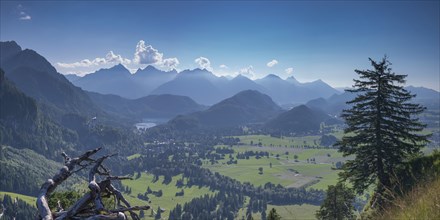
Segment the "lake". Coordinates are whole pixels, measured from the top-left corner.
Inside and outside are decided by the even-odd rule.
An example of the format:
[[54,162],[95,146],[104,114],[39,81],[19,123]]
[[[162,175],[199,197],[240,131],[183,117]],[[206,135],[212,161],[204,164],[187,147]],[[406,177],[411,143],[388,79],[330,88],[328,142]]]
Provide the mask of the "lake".
[[143,123],[139,123],[135,124],[136,128],[139,129],[147,129],[153,127],[157,125],[156,123],[148,122],[141,122]]

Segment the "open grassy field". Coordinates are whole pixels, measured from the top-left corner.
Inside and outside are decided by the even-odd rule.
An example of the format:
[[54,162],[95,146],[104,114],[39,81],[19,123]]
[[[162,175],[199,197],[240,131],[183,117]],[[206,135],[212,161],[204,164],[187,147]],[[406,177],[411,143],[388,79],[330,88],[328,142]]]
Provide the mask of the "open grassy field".
[[[315,215],[316,211],[320,208],[317,206],[306,204],[302,204],[304,205],[289,205],[281,206],[269,205],[267,206],[266,215],[269,214],[270,210],[273,208],[275,208],[277,212],[281,217],[282,220],[301,220],[316,219]],[[246,206],[244,206],[245,208],[240,209],[237,215],[236,219],[242,219],[242,218],[246,219]],[[254,220],[261,220],[261,214],[260,212],[256,212],[252,214],[252,216]]]
[[[263,157],[259,159],[252,157],[248,159],[239,159],[237,164],[225,164],[229,159],[227,155],[224,160],[220,160],[218,164],[212,165],[206,162],[203,166],[211,170],[238,180],[242,182],[250,182],[256,186],[263,185],[268,182],[276,184],[280,184],[286,187],[295,187],[308,186],[308,188],[322,189],[326,190],[328,185],[335,184],[338,178],[338,170],[333,170],[334,163],[347,160],[335,149],[307,149],[295,147],[291,147],[291,145],[300,145],[305,143],[311,146],[319,136],[293,137],[289,137],[279,138],[261,135],[249,135],[247,136],[238,136],[242,145],[231,147],[234,151],[233,157],[238,153],[242,153],[248,151],[265,151],[269,153],[269,157]],[[258,171],[259,167],[263,168],[262,174]],[[262,143],[261,147],[254,144]],[[297,160],[293,159],[296,154]],[[254,145],[250,144],[251,140]],[[216,146],[219,147],[227,147],[225,146]]]
[[[131,188],[131,194],[125,196],[128,201],[133,205],[150,205],[155,212],[159,206],[166,210],[162,215],[162,219],[168,219],[169,211],[174,208],[178,204],[182,205],[186,202],[189,202],[191,199],[202,196],[206,194],[214,194],[214,192],[211,192],[208,188],[204,187],[199,188],[198,186],[177,188],[176,185],[177,180],[182,178],[182,175],[174,176],[172,180],[169,184],[162,184],[163,180],[163,176],[160,177],[159,180],[153,183],[153,175],[145,173],[142,173],[139,179],[131,180],[123,180],[122,184]],[[151,203],[138,199],[137,196],[139,193],[143,194],[147,191],[147,187],[154,191],[162,190],[163,194],[160,198],[152,194],[147,194],[150,199]],[[150,217],[151,210],[145,211],[145,219],[154,219],[154,217]],[[184,191],[184,196],[175,196],[176,192],[180,192],[182,188]]]
[[289,147],[293,145],[294,146],[304,145],[315,146],[319,146],[319,140],[320,136],[314,136],[292,137],[280,137],[282,138],[267,136],[269,135],[248,135],[244,136],[235,136],[240,139],[240,142],[247,145],[251,145],[253,144],[257,145],[260,143],[264,146],[272,146],[283,147],[287,146]]
[[306,204],[302,204],[304,205],[296,205],[278,206],[268,205],[268,209],[265,213],[269,213],[272,208],[275,208],[277,212],[282,218],[283,219],[290,219],[294,220],[296,219],[300,220],[311,219],[316,219],[315,215],[316,211],[320,208],[317,206]]
[[36,202],[36,198],[34,197],[24,195],[15,193],[7,192],[0,191],[0,197],[3,201],[3,197],[6,195],[9,195],[12,199],[17,198],[22,200],[30,205],[35,206]]
[[138,158],[142,155],[138,153],[135,154],[131,155],[126,158],[129,160],[130,160]]
[[[204,165],[204,167],[208,168],[214,172],[218,172],[223,175],[236,179],[242,182],[250,182],[256,186],[263,185],[268,182],[276,184],[280,184],[287,187],[300,187],[313,181],[319,180],[317,183],[310,186],[311,188],[320,189],[326,189],[329,184],[335,184],[337,181],[337,174],[339,171],[331,169],[332,165],[331,163],[314,164],[303,162],[305,161],[296,162],[292,159],[289,160],[283,159],[278,160],[273,157],[256,159],[252,157],[248,160],[238,160],[238,164],[234,164],[228,165],[224,164]],[[259,175],[259,167],[263,167],[263,173]],[[270,167],[270,163],[272,163],[272,168]]]

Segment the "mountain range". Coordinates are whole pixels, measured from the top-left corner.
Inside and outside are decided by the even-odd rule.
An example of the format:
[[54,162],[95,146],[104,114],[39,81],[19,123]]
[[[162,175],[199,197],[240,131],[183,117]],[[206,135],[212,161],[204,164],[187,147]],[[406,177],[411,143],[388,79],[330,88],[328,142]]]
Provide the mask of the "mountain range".
[[319,131],[321,123],[332,124],[341,122],[331,117],[327,114],[322,111],[310,108],[305,105],[300,105],[289,110],[266,122],[263,129],[270,133],[275,133],[285,135],[297,134],[314,133]]
[[[111,121],[120,123],[128,119],[131,124],[135,120],[140,121],[144,118],[155,117],[161,117],[169,119],[179,114],[183,114],[201,110],[205,108],[187,97],[174,95],[153,95],[133,100],[126,99],[115,95],[104,95],[86,91],[74,85],[63,75],[57,72],[55,68],[42,56],[33,50],[27,49],[23,50],[17,43],[13,41],[7,42],[0,42],[0,68],[5,71],[1,78],[6,78],[11,81],[18,90],[27,96],[33,98],[39,106],[39,110],[61,124],[65,115],[76,114],[88,118],[97,117],[104,121]],[[85,77],[90,80],[95,82],[99,85],[100,80],[106,81],[108,75],[113,76],[109,78],[121,82],[115,84],[115,88],[126,90],[123,86],[131,86],[126,79],[130,79],[130,73],[121,65],[117,65],[110,69],[102,70],[95,74],[90,74]],[[148,67],[143,70],[138,70],[137,81],[152,81],[159,82],[164,78],[164,74],[176,75],[176,72],[160,72],[152,67]],[[86,78],[74,77],[79,81]],[[69,79],[74,80],[70,74]],[[2,103],[7,100],[3,99]]]
[[106,94],[112,94],[127,98],[134,99],[153,94],[170,94],[187,96],[204,105],[212,105],[241,91],[246,90],[255,90],[269,95],[278,104],[282,105],[296,103],[303,103],[311,99],[322,97],[327,98],[334,94],[338,94],[339,92],[321,80],[305,83],[298,82],[293,76],[284,80],[274,74],[270,74],[263,78],[255,80],[252,80],[242,75],[239,75],[231,79],[224,77],[218,77],[208,70],[204,69],[185,70],[179,73],[175,70],[166,72],[159,70],[152,66],[148,66],[143,69],[139,69],[132,75],[123,65],[119,64],[108,69],[101,69],[95,72],[81,77],[70,75],[66,76],[72,83],[86,90]]
[[151,95],[136,99],[126,99],[116,95],[105,95],[93,92],[87,92],[92,101],[105,111],[114,115],[122,116],[130,120],[141,121],[148,118],[155,119],[160,119],[167,120],[181,114],[186,114],[206,109],[206,107],[198,104],[193,100],[185,96],[171,95],[167,94],[161,95]]
[[328,124],[340,124],[342,121],[333,117],[321,110],[310,108],[304,105],[297,106],[287,111],[278,106],[270,97],[255,90],[245,90],[212,106],[205,110],[185,115],[178,116],[168,122],[166,126],[170,126],[176,130],[193,130],[236,128],[240,126],[250,126],[258,130],[260,129],[267,133],[281,135],[287,135],[308,134],[317,133],[320,129],[322,123]]
[[[327,98],[321,98],[313,99],[307,102],[305,105],[313,109],[318,109],[327,113],[334,116],[339,116],[343,109],[348,109],[349,105],[345,103],[353,99],[357,96],[354,94],[349,92],[345,92],[340,94],[335,94]],[[420,104],[427,108],[429,110],[440,111],[440,92],[430,89],[422,87],[407,86],[403,89],[405,89],[415,96],[413,99],[413,102]]]
[[[6,71],[3,77],[9,79],[14,86],[18,92],[12,89],[11,94],[23,93],[34,100],[39,112],[43,113],[54,122],[72,129],[68,124],[77,117],[71,114],[87,118],[97,117],[111,120],[128,125],[146,118],[158,118],[171,119],[171,123],[183,122],[183,124],[205,127],[223,127],[252,124],[265,125],[268,130],[276,130],[274,124],[287,131],[288,123],[300,123],[305,117],[316,128],[315,118],[319,121],[327,120],[321,113],[334,116],[338,116],[342,110],[347,107],[345,103],[354,98],[353,94],[347,93],[337,94],[336,90],[319,80],[309,83],[301,83],[291,76],[284,80],[273,74],[254,81],[242,75],[229,79],[225,77],[218,77],[204,69],[185,70],[179,73],[175,71],[164,72],[151,66],[138,70],[135,74],[131,74],[123,65],[117,65],[109,69],[102,69],[85,77],[67,76],[74,83],[80,82],[95,88],[94,82],[107,90],[111,93],[117,89],[129,94],[126,90],[150,93],[150,95],[134,99],[130,99],[113,94],[101,94],[96,92],[86,91],[74,85],[55,69],[43,56],[32,50],[23,49],[13,41],[0,43],[1,54],[0,67]],[[420,87],[409,87],[405,88],[417,95],[414,100],[423,104],[429,108],[439,108],[440,92]],[[310,99],[305,106],[284,113],[279,103],[305,102]],[[27,106],[32,106],[32,102],[20,95],[2,96],[5,97],[17,97],[11,99],[18,100],[15,105],[20,105],[20,98]],[[9,114],[15,113],[6,108],[1,110]],[[146,83],[157,86],[148,86],[141,88]],[[2,108],[7,100],[2,98]],[[35,115],[36,111],[32,110],[30,115]],[[198,103],[211,105],[207,107]],[[131,90],[132,87],[139,88]]]
[[184,129],[201,128],[220,128],[233,127],[242,125],[263,123],[269,119],[275,117],[283,111],[270,97],[255,90],[245,90],[212,106],[206,110],[197,112],[183,116],[178,116],[168,123],[175,127]]
[[175,70],[167,72],[158,70],[152,66],[148,66],[144,69],[138,69],[135,74],[131,74],[122,64],[119,64],[107,69],[101,69],[93,73],[81,77],[69,76],[68,78],[71,82],[85,90],[96,92],[103,94],[113,94],[128,98],[139,98],[149,94],[160,85],[173,79],[178,74]]
[[46,113],[54,116],[59,120],[64,113],[76,113],[89,116],[103,113],[91,100],[87,94],[80,88],[73,85],[61,74],[57,72],[55,68],[42,56],[33,50],[27,49],[23,50],[16,42],[11,41],[9,42],[0,42],[1,55],[0,60],[0,66],[4,71],[6,77],[10,80],[25,94],[35,99]]

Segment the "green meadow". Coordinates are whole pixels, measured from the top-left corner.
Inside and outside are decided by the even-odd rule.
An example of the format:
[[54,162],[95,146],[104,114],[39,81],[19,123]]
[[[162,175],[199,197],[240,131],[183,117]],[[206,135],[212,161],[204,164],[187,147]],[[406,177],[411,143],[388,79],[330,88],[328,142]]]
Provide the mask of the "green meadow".
[[[319,136],[291,137],[287,137],[279,138],[262,135],[249,135],[245,136],[237,136],[240,140],[240,146],[231,146],[234,151],[234,155],[248,151],[264,151],[268,152],[270,156],[257,159],[253,156],[248,159],[239,159],[237,164],[226,164],[230,157],[226,154],[224,159],[219,161],[219,163],[212,165],[206,162],[203,167],[238,180],[242,182],[249,182],[257,186],[263,185],[268,182],[276,184],[280,184],[286,187],[304,187],[326,190],[328,185],[335,184],[338,178],[338,170],[333,169],[335,162],[347,160],[335,149],[326,148],[314,149],[308,149],[300,147],[291,147],[305,144],[311,146],[315,143],[319,143]],[[263,168],[263,173],[259,172],[259,167]],[[226,147],[223,144],[216,147]],[[297,159],[294,158],[296,154]]]
[[268,135],[248,135],[244,136],[236,136],[234,137],[239,138],[241,143],[249,145],[253,144],[257,145],[260,143],[264,146],[272,146],[283,147],[287,146],[289,147],[293,145],[294,146],[300,146],[304,145],[315,146],[319,146],[319,140],[320,136],[313,136],[291,137],[272,137]]
[[[194,198],[202,196],[206,194],[215,194],[206,187],[199,187],[195,186],[178,188],[176,185],[177,180],[182,178],[182,175],[174,176],[169,184],[163,184],[164,177],[162,175],[157,182],[153,182],[153,174],[142,173],[140,178],[132,180],[123,180],[122,182],[123,186],[128,186],[132,190],[130,194],[125,194],[126,199],[133,205],[150,205],[151,209],[155,212],[159,207],[166,210],[162,215],[162,219],[168,219],[169,211],[174,208],[178,204],[184,205],[184,203],[188,202]],[[144,201],[137,198],[138,193],[143,194],[147,191],[147,186],[153,191],[157,191],[162,190],[163,194],[160,198],[152,194],[147,194],[151,202]],[[145,212],[145,219],[154,219],[154,215],[153,217],[150,216],[151,210]],[[175,196],[176,192],[180,192],[183,188],[185,194],[182,196]]]
[[24,195],[15,193],[7,192],[0,191],[0,197],[3,201],[4,196],[7,195],[8,195],[13,199],[17,198],[22,200],[30,205],[35,206],[36,204],[36,198],[34,197]]
[[[281,206],[271,205],[268,204],[266,212],[266,216],[270,211],[273,208],[275,208],[277,213],[281,216],[281,219],[290,220],[301,220],[316,219],[315,214],[316,212],[319,208],[319,206],[311,205],[307,204],[297,205],[285,205]],[[244,208],[240,209],[237,215],[236,219],[246,219],[246,210],[247,204],[245,204]],[[254,212],[253,211],[252,216],[254,220],[261,220],[261,213],[259,212]],[[249,200],[249,198],[247,198],[247,203]]]

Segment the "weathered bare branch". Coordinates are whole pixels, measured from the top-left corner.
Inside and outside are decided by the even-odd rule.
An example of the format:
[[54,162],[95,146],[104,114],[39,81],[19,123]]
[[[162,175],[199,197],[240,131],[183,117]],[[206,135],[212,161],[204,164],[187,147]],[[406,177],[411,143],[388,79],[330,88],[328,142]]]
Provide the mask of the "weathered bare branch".
[[[39,215],[40,219],[49,220],[57,219],[55,220],[74,219],[87,219],[91,220],[118,219],[128,219],[124,212],[129,212],[132,219],[139,220],[138,215],[133,211],[140,210],[146,210],[150,208],[149,206],[139,206],[131,207],[130,203],[123,197],[122,193],[111,184],[111,180],[117,180],[132,179],[131,177],[119,176],[112,176],[107,168],[102,164],[104,160],[117,154],[107,155],[97,159],[89,158],[102,148],[96,148],[96,149],[88,151],[78,157],[74,158],[69,157],[66,153],[62,153],[65,165],[52,179],[48,179],[42,186],[39,194],[37,198],[37,207],[39,211]],[[90,166],[93,165],[89,172],[88,180],[90,192],[86,194],[73,205],[65,211],[58,200],[57,212],[52,213],[48,205],[48,199],[50,195],[55,189],[61,183],[74,173],[78,172]],[[117,207],[113,210],[108,211],[104,206],[101,197],[115,195]],[[106,176],[102,181],[97,182],[97,175],[102,176]],[[101,214],[104,210],[109,214]],[[89,206],[93,202],[95,206]],[[125,206],[121,205],[123,202]]]
[[[131,207],[130,203],[123,197],[122,193],[118,190],[111,184],[110,183],[107,187],[107,189],[111,192],[116,196],[117,206],[120,208],[124,208],[121,204],[121,200],[125,205],[127,207]],[[138,215],[131,210],[129,210],[131,216],[133,220],[136,220],[140,219]]]
[[72,217],[85,207],[87,204],[91,202],[92,198],[91,194],[89,193],[87,193],[81,198],[65,212],[64,212],[56,218],[56,220],[60,220]]
[[91,191],[92,198],[94,199],[95,207],[97,211],[99,211],[104,210],[104,206],[102,202],[101,195],[101,189],[96,180],[95,174],[97,173],[99,168],[104,160],[110,156],[105,156],[100,158],[96,161],[96,162],[94,167],[90,170],[89,175],[89,183],[88,187]]
[[51,211],[48,205],[48,201],[47,197],[54,191],[56,187],[69,177],[72,173],[70,172],[73,171],[76,165],[87,159],[94,154],[102,148],[96,148],[96,149],[88,151],[79,157],[73,159],[67,156],[67,154],[63,152],[62,155],[65,160],[65,165],[58,173],[54,175],[52,179],[48,179],[42,186],[38,195],[37,198],[36,204],[39,211],[40,218],[44,220],[52,220],[53,218]]
[[59,212],[64,211],[63,206],[62,208],[61,202],[59,199],[57,202],[57,212]]

